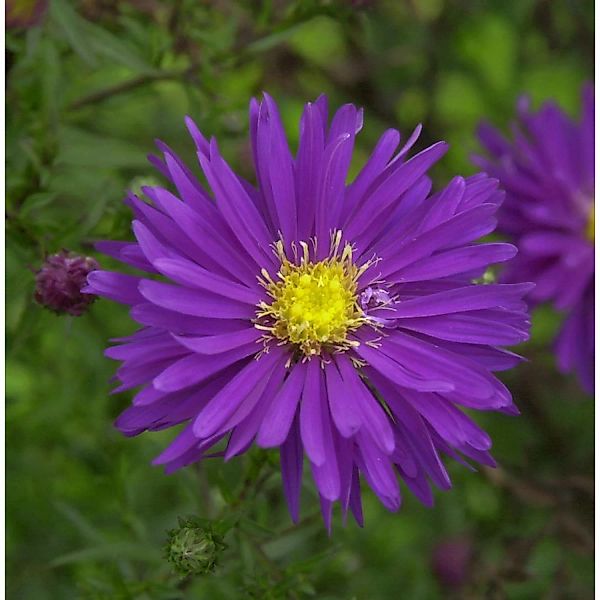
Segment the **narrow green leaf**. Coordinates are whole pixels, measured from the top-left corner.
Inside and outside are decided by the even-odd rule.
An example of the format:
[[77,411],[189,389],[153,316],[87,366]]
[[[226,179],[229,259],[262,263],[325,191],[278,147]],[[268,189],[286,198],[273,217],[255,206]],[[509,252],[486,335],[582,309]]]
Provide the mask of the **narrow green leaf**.
[[50,13],[53,20],[60,26],[73,49],[82,59],[86,63],[90,66],[97,66],[97,59],[86,35],[85,27],[86,23],[76,12],[72,7],[72,5],[64,0],[53,0],[50,4]]

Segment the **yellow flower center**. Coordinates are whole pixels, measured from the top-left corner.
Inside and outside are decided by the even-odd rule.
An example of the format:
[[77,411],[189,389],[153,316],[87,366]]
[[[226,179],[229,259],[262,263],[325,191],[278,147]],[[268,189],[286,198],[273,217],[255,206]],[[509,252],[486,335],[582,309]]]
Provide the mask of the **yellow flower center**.
[[341,232],[337,231],[333,236],[330,255],[326,259],[316,262],[311,261],[307,242],[299,242],[303,252],[299,261],[289,262],[281,242],[275,243],[275,250],[282,263],[275,281],[264,269],[259,280],[272,299],[272,303],[260,302],[255,327],[267,332],[266,337],[272,337],[296,345],[305,356],[319,355],[322,350],[344,350],[356,344],[347,338],[349,334],[368,321],[358,302],[357,289],[358,278],[372,263],[358,267],[353,263],[351,244],[345,244],[342,251],[338,252],[341,242]]
[[590,213],[587,224],[586,231],[586,235],[589,240],[593,243],[595,242],[595,207],[593,203]]

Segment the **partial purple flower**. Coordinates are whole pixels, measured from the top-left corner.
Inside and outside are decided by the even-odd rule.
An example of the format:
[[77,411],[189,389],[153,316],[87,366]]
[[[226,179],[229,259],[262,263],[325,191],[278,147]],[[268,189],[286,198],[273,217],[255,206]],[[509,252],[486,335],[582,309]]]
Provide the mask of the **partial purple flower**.
[[81,316],[96,298],[96,296],[80,292],[81,288],[85,286],[88,274],[100,267],[95,259],[79,255],[63,249],[61,252],[47,257],[43,265],[36,273],[35,300],[40,304],[58,314],[68,314],[74,316]]
[[431,560],[431,564],[434,575],[442,588],[459,590],[468,581],[473,557],[473,542],[466,536],[457,536],[440,540],[435,546],[432,552]]
[[145,201],[130,193],[127,202],[134,212],[134,242],[101,242],[98,249],[141,271],[138,275],[96,271],[88,276],[88,291],[128,305],[142,329],[105,353],[124,364],[118,369],[119,391],[142,387],[115,424],[127,436],[187,423],[168,448],[154,461],[170,472],[214,454],[217,443],[226,461],[251,447],[279,448],[284,491],[293,520],[297,521],[305,454],[319,495],[324,519],[329,529],[335,501],[362,525],[361,482],[366,482],[389,510],[397,511],[401,503],[400,479],[426,505],[434,504],[430,483],[447,490],[452,484],[441,458],[445,454],[466,465],[465,458],[492,466],[491,439],[461,408],[518,414],[509,392],[492,373],[516,366],[521,357],[500,348],[527,340],[529,320],[523,298],[530,284],[474,285],[489,265],[513,258],[516,248],[505,243],[476,243],[496,227],[495,213],[504,196],[486,175],[454,178],[446,188],[432,195],[427,171],[447,150],[442,141],[409,158],[419,127],[399,150],[400,133],[386,130],[355,180],[346,184],[356,136],[362,126],[362,111],[350,104],[342,106],[329,121],[327,99],[323,96],[304,107],[296,156],[290,150],[275,101],[266,93],[263,101],[250,103],[250,134],[257,184],[239,178],[221,155],[215,139],[207,140],[189,117],[186,121],[210,192],[166,144],[158,143],[163,156],[149,158],[174,188],[144,187]]
[[19,28],[28,28],[39,24],[48,8],[49,0],[7,0],[5,7],[5,24],[8,29]]
[[509,236],[519,248],[519,255],[505,271],[504,282],[531,280],[537,285],[528,298],[534,304],[548,302],[567,316],[555,344],[558,367],[564,373],[575,371],[583,388],[591,394],[594,389],[594,93],[592,86],[584,86],[582,116],[578,122],[572,121],[554,102],[546,102],[537,113],[530,110],[528,99],[521,99],[517,109],[517,122],[513,127],[513,142],[509,141],[487,123],[479,128],[479,137],[489,157],[475,157],[476,164],[498,179],[506,192],[506,200],[499,214],[499,231]]

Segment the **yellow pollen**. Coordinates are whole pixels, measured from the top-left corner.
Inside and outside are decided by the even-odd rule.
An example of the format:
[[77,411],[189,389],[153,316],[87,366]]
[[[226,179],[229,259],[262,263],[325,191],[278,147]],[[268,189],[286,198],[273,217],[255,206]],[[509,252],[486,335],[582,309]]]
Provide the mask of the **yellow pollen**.
[[259,280],[272,299],[271,303],[261,302],[258,307],[256,327],[266,332],[268,337],[273,337],[285,342],[293,344],[307,357],[321,354],[322,350],[334,351],[347,349],[356,344],[347,338],[349,334],[368,321],[359,305],[357,293],[358,278],[372,263],[366,263],[360,268],[353,263],[351,245],[347,244],[338,253],[341,242],[341,231],[333,234],[330,254],[326,259],[316,262],[311,261],[308,244],[300,242],[304,255],[294,262],[290,262],[285,253],[282,242],[275,243],[275,250],[282,263],[274,281],[264,269]]
[[590,213],[587,224],[586,231],[586,235],[588,239],[594,243],[595,241],[595,207],[593,203]]

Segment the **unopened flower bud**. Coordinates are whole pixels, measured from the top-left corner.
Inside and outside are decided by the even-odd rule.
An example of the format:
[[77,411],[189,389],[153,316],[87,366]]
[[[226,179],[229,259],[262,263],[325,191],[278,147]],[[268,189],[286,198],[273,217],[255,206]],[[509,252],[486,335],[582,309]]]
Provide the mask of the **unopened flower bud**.
[[209,523],[192,517],[179,520],[179,527],[170,531],[166,549],[166,557],[177,572],[184,576],[205,574],[213,571],[217,564],[220,554],[226,547],[220,534],[216,533]]
[[35,301],[58,314],[69,314],[75,316],[81,316],[96,298],[94,294],[83,294],[80,289],[86,285],[86,278],[90,272],[99,268],[97,261],[90,257],[81,256],[63,249],[62,251],[48,257],[36,275]]

